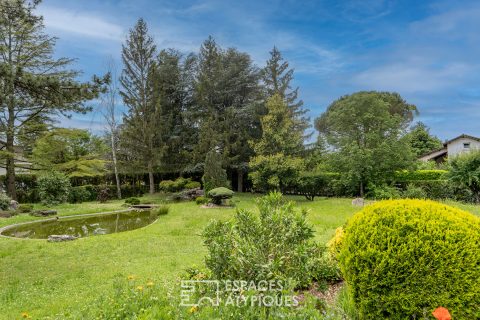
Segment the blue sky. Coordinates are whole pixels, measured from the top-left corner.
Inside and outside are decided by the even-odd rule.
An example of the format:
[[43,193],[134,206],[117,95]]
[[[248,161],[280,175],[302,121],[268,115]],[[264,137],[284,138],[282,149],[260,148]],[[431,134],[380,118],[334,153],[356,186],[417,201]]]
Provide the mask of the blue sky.
[[[464,133],[480,136],[480,1],[405,1],[373,0],[351,1],[252,1],[200,0],[196,1],[112,0],[101,1],[85,0],[44,0],[37,11],[44,15],[48,33],[58,36],[57,55],[77,58],[75,67],[84,71],[84,79],[105,72],[105,62],[110,55],[119,61],[121,45],[128,31],[140,16],[146,20],[159,48],[173,47],[185,52],[196,51],[204,39],[211,35],[224,47],[232,46],[249,53],[259,66],[263,66],[271,48],[276,44],[295,71],[295,85],[300,87],[300,94],[313,119],[324,111],[327,106],[338,97],[361,90],[385,90],[398,92],[410,103],[416,104],[420,111],[418,119],[431,127],[431,131],[443,140]],[[76,115],[70,120],[62,120],[61,125],[86,128],[98,132],[102,130],[103,120],[99,111],[83,116]]]

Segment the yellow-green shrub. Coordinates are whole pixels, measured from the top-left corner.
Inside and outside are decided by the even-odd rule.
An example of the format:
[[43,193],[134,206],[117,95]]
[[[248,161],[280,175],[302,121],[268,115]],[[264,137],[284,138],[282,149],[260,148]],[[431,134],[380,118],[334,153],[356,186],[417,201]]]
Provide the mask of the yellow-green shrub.
[[328,252],[331,257],[335,260],[337,260],[340,252],[341,246],[343,242],[344,236],[344,231],[343,227],[338,227],[335,231],[335,233],[331,240],[327,243]]
[[352,217],[347,224],[339,256],[341,270],[352,292],[355,304],[364,319],[418,319],[430,315],[435,308],[442,306],[451,311],[453,319],[480,319],[480,219],[468,212],[432,201],[416,200],[390,200],[379,202],[367,207]]

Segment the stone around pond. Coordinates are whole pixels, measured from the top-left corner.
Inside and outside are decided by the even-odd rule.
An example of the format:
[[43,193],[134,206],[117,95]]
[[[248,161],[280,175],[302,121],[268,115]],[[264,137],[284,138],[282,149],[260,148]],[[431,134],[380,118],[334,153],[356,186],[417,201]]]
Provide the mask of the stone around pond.
[[48,236],[48,242],[62,242],[76,240],[77,238],[77,237],[70,235],[52,235]]

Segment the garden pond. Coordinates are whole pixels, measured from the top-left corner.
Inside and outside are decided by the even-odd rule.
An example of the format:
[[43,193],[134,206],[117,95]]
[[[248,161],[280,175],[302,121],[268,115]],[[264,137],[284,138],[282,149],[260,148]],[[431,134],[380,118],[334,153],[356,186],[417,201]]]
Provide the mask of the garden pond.
[[67,235],[79,238],[91,236],[122,232],[137,229],[148,225],[156,221],[159,216],[153,211],[135,210],[133,211],[126,211],[110,213],[93,214],[78,216],[68,216],[18,224],[5,227],[0,230],[0,235],[11,237],[29,239],[47,239],[52,235]]

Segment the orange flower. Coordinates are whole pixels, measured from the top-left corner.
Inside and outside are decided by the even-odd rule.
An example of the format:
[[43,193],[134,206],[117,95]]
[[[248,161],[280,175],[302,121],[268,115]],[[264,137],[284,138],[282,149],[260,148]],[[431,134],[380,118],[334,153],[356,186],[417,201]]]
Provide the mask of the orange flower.
[[432,313],[434,317],[438,320],[451,320],[451,316],[449,312],[446,308],[442,307],[439,307],[432,312]]

